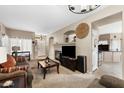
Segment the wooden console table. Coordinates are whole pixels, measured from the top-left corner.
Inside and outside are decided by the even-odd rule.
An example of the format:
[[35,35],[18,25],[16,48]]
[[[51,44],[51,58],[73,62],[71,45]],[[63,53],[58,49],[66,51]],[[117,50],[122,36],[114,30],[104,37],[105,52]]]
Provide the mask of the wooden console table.
[[62,66],[63,66],[73,71],[77,70],[76,69],[76,59],[75,58],[71,58],[62,56],[60,60]]
[[19,56],[23,56],[27,58],[29,62],[30,60],[30,51],[23,51],[19,52],[12,52],[12,56],[16,56],[15,57]]

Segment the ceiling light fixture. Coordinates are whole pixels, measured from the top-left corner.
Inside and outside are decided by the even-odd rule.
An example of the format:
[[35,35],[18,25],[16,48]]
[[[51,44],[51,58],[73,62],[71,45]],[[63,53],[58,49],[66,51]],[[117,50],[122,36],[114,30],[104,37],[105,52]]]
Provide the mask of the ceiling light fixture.
[[99,7],[101,6],[99,5],[68,5],[69,10],[74,13],[77,14],[83,14],[88,13],[98,8]]

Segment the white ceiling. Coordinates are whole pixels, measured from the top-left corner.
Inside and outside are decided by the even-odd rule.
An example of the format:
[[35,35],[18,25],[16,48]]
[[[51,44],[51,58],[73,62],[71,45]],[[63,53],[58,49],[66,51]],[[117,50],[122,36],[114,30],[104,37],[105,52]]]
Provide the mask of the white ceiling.
[[12,28],[24,30],[31,31],[35,32],[39,34],[48,34],[56,31],[62,28],[80,20],[86,17],[91,15],[96,12],[102,9],[107,6],[102,6],[98,9],[92,12],[93,13],[83,14],[75,14],[69,11],[67,5],[20,5],[22,6],[16,5],[15,6],[9,5],[3,5],[5,6],[0,5],[0,23],[2,23],[6,26]]

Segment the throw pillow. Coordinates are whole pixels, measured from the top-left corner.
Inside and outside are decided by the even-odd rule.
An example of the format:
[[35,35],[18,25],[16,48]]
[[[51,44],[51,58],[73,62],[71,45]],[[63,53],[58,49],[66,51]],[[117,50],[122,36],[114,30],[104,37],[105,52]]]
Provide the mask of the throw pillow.
[[20,70],[27,71],[28,71],[28,66],[13,66],[15,67],[4,68],[0,68],[0,73],[9,73]]
[[8,54],[7,57],[7,62],[1,64],[1,65],[3,68],[7,68],[12,67],[16,65],[16,61],[15,60],[12,56]]

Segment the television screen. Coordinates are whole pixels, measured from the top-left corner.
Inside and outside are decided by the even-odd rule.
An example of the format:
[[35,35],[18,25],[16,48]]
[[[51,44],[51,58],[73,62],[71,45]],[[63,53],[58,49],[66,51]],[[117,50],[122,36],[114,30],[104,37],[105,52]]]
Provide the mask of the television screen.
[[62,56],[67,56],[68,57],[75,58],[76,56],[76,47],[74,46],[62,46]]
[[109,51],[109,45],[99,45],[98,48],[99,51]]

